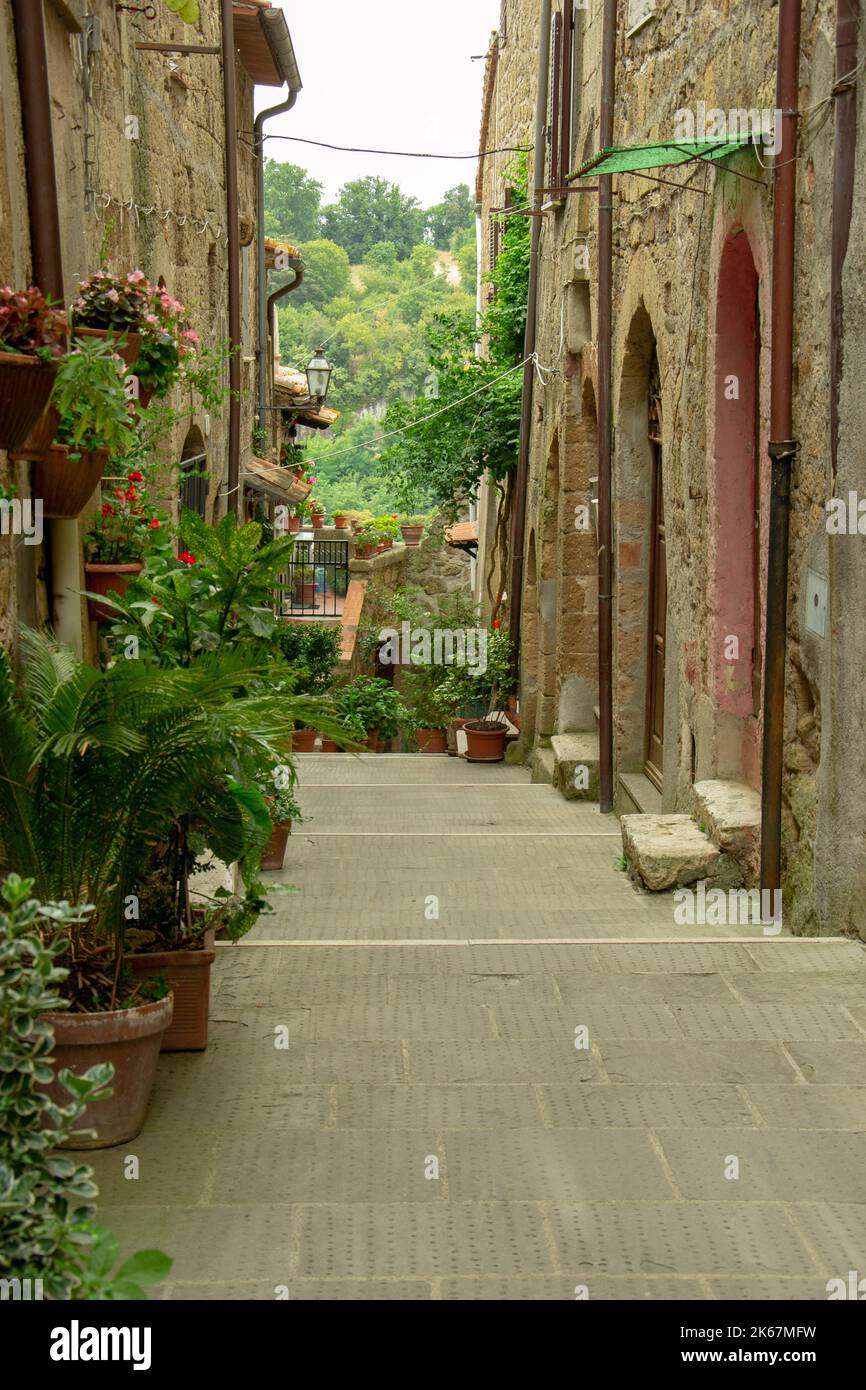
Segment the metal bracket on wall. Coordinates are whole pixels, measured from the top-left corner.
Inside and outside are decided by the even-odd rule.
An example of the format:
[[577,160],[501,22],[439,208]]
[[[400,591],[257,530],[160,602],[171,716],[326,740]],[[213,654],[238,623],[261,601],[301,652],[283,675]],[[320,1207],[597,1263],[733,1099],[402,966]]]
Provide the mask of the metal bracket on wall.
[[136,6],[117,3],[114,8],[118,14],[124,12],[141,15],[145,20],[152,21],[157,18],[157,13],[154,5]]
[[173,43],[139,42],[134,45],[135,49],[141,51],[149,51],[167,54],[202,55],[219,55],[223,52],[220,46],[202,46]]

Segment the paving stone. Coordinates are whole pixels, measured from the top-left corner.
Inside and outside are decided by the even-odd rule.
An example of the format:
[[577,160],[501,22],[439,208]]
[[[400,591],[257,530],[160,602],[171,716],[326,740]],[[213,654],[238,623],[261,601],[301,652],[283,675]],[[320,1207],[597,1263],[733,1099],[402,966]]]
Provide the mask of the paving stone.
[[787,1046],[787,1050],[808,1083],[823,1085],[862,1083],[866,1077],[866,1039],[860,1042],[846,1041],[831,1043],[812,1042],[808,1043],[792,1042]]
[[451,1301],[529,1301],[540,1300],[573,1302],[579,1298],[591,1301],[645,1301],[699,1300],[704,1296],[702,1286],[698,1280],[643,1276],[597,1276],[578,1285],[566,1277],[534,1276],[518,1279],[499,1279],[491,1277],[479,1279],[455,1278],[441,1280],[441,1298]]
[[681,1032],[672,1014],[662,1003],[654,1004],[635,1003],[618,1007],[604,1000],[597,1002],[587,995],[581,1003],[562,1007],[537,1005],[525,1007],[508,1003],[494,1006],[493,1012],[498,1036],[510,1038],[571,1038],[574,1046],[575,1028],[587,1028],[590,1044],[602,1039],[667,1039],[681,1037]]
[[673,1082],[692,1083],[768,1081],[790,1082],[797,1077],[780,1048],[767,1043],[709,1042],[683,1040],[678,1042],[656,1042],[649,1046],[602,1041],[599,1048],[605,1072],[612,1082],[638,1083],[645,1082]]
[[748,1097],[766,1124],[773,1127],[843,1130],[866,1130],[866,1084],[860,1087],[837,1085],[803,1085],[773,1086],[750,1084],[747,1088]]
[[319,1040],[341,1039],[380,1040],[418,1038],[435,1039],[488,1039],[496,1036],[489,1009],[480,1004],[473,1006],[418,1004],[407,1006],[383,1005],[356,1006],[322,1005],[312,1006],[310,1013],[310,1037]]
[[165,1131],[151,1126],[148,1114],[148,1123],[141,1134],[121,1145],[88,1153],[85,1159],[94,1169],[102,1203],[122,1205],[133,1200],[143,1204],[179,1207],[198,1205],[212,1172],[219,1135],[215,1127],[210,1130],[201,1129],[188,1121],[185,1132],[166,1135]]
[[542,1114],[532,1085],[499,1083],[483,1085],[432,1085],[418,1084],[386,1086],[337,1085],[335,1089],[336,1123],[338,1128],[381,1129],[391,1131],[418,1129],[439,1133],[455,1129],[488,1129],[496,1131],[543,1124]]
[[435,1042],[410,1041],[406,1046],[410,1079],[414,1082],[434,1082],[444,1084],[464,1082],[507,1082],[559,1080],[592,1081],[601,1079],[594,1059],[588,1052],[575,1050],[572,1039],[538,1041],[499,1039],[489,1041]]
[[842,1003],[862,1003],[866,1007],[866,969],[820,970],[820,963],[816,963],[816,968],[804,975],[772,970],[760,970],[745,974],[730,974],[725,977],[732,993],[742,1000],[761,1003],[819,1003],[823,1002]]
[[811,1004],[793,1005],[768,1004],[742,1006],[732,1003],[711,1000],[698,1003],[672,1001],[671,1009],[683,1033],[690,1038],[735,1040],[749,1038],[769,1040],[829,1040],[863,1037],[852,1018],[840,1006]]
[[816,1266],[778,1203],[656,1202],[586,1203],[585,1204],[547,1208],[561,1267],[572,1270],[575,1282],[589,1282],[594,1274],[648,1273],[683,1276],[705,1274],[766,1272],[807,1277]]
[[712,1278],[708,1280],[712,1298],[722,1301],[818,1301],[827,1299],[826,1283],[822,1275],[816,1275],[799,1278],[785,1278],[781,1276]]
[[647,1135],[633,1131],[597,1130],[515,1130],[503,1137],[487,1131],[459,1131],[446,1136],[444,1157],[451,1200],[480,1200],[577,1202],[586,1200],[669,1197],[674,1193]]
[[800,1203],[790,1208],[793,1223],[815,1254],[827,1277],[847,1279],[848,1270],[858,1270],[860,1278],[866,1276],[864,1253],[866,1249],[866,1206],[863,1202],[861,1192],[861,1200],[855,1204],[835,1202]]
[[444,1197],[444,1182],[424,1178],[428,1155],[442,1157],[434,1131],[333,1130],[324,1132],[296,1131],[240,1134],[234,1131],[218,1144],[214,1167],[214,1191],[217,1200],[286,1205],[313,1202],[441,1201]]
[[419,1002],[433,1004],[461,1004],[473,1002],[495,1003],[504,998],[532,1003],[557,1003],[559,998],[552,977],[540,973],[518,975],[492,974],[460,976],[389,976],[386,983],[389,1003],[400,1005],[409,1005]]
[[577,971],[555,975],[556,987],[564,1002],[569,1004],[595,1000],[621,1004],[687,999],[732,1001],[733,996],[724,976],[719,973],[638,974],[612,973],[602,977]]
[[[288,1288],[288,1301],[378,1301],[395,1300],[402,1301],[429,1300],[433,1295],[433,1285],[427,1280],[313,1280],[294,1278],[289,1285],[278,1286],[283,1299],[283,1289]],[[245,1283],[171,1283],[166,1286],[168,1297],[173,1301],[277,1301],[276,1287],[260,1281]]]
[[294,1240],[298,1219],[297,1211],[290,1208],[239,1204],[212,1205],[189,1208],[160,1205],[114,1205],[100,1203],[100,1219],[121,1237],[123,1259],[142,1249],[162,1249],[173,1261],[171,1276],[175,1281],[207,1282],[221,1275],[232,1281],[260,1281],[271,1285],[291,1282]]
[[720,857],[718,849],[687,815],[661,815],[635,814],[621,817],[623,854],[633,873],[652,891],[659,891],[712,878]]
[[[718,1129],[657,1131],[657,1139],[665,1155],[681,1195],[686,1198],[740,1201],[759,1201],[782,1197],[789,1202],[835,1199],[842,1202],[856,1202],[864,1197],[863,1171],[866,1164],[866,1135],[841,1132],[812,1133],[800,1130],[754,1130]],[[731,1156],[739,1160],[739,1178],[727,1179],[725,1174]]]
[[601,1085],[585,1084],[580,1086],[560,1084],[539,1086],[537,1090],[546,1122],[556,1127],[575,1128],[699,1128],[703,1126],[742,1126],[756,1123],[754,1113],[739,1087],[732,1085],[688,1086],[684,1085],[654,1086]]
[[403,1277],[427,1278],[450,1275],[478,1275],[493,1269],[502,1277],[556,1272],[541,1207],[530,1203],[484,1203],[428,1202],[424,1203],[324,1204],[300,1208],[299,1271],[302,1277],[379,1278],[397,1272]]

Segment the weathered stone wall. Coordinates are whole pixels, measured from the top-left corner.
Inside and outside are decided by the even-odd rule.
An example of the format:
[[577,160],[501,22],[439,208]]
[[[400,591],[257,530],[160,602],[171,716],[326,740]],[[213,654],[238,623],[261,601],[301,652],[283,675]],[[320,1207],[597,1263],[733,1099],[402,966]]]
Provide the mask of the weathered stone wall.
[[405,559],[400,584],[419,587],[434,603],[438,598],[460,591],[470,593],[470,558],[468,554],[445,543],[440,528],[434,535],[426,537],[418,547],[406,547]]
[[[731,537],[719,523],[726,504],[724,396],[718,385],[733,369],[734,347],[716,307],[736,295],[725,253],[744,236],[757,280],[758,341],[754,371],[761,417],[757,439],[742,439],[743,456],[759,458],[761,594],[766,590],[772,214],[771,174],[747,151],[720,168],[650,170],[687,191],[626,174],[614,179],[613,501],[614,512],[615,752],[617,773],[642,767],[647,664],[650,477],[646,390],[653,345],[660,368],[668,591],[665,720],[664,808],[688,810],[691,781],[716,775],[760,784],[761,718],[750,706],[751,653],[729,660],[724,649],[727,616],[746,537]],[[801,930],[866,929],[866,852],[857,814],[866,755],[861,689],[866,631],[858,600],[864,581],[862,538],[825,535],[824,502],[862,485],[863,395],[858,366],[864,349],[863,101],[861,95],[857,193],[846,271],[846,341],[839,479],[829,482],[829,296],[833,121],[808,123],[798,165],[794,395],[794,433],[800,444],[792,491],[785,751],[784,826],[788,920]],[[546,212],[542,230],[538,353],[553,377],[535,385],[526,535],[522,676],[523,735],[535,741],[558,729],[591,728],[597,669],[596,536],[574,529],[575,509],[590,500],[597,471],[595,432],[597,302],[596,193],[583,193]],[[641,144],[677,136],[675,113],[683,108],[774,108],[778,7],[758,0],[681,0],[657,6],[654,18],[626,38],[626,0],[619,4],[614,144]],[[575,114],[573,168],[596,152],[602,5],[578,12],[578,108]],[[799,108],[807,112],[829,96],[833,83],[833,4],[818,0],[804,9]],[[497,73],[497,108],[516,109],[535,91],[537,3],[517,0],[508,7],[511,30],[522,22],[533,69]],[[805,631],[805,587],[809,569],[829,580],[830,607],[825,638]],[[575,249],[588,235],[589,278],[575,268]]]

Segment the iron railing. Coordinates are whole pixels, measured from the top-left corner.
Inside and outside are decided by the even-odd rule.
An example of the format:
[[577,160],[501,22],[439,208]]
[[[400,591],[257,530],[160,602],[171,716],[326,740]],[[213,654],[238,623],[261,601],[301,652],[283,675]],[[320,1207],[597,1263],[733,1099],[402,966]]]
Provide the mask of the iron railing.
[[349,582],[349,545],[347,541],[320,540],[297,540],[287,570],[280,576],[275,595],[275,612],[282,617],[299,617],[312,618],[339,617],[342,613]]

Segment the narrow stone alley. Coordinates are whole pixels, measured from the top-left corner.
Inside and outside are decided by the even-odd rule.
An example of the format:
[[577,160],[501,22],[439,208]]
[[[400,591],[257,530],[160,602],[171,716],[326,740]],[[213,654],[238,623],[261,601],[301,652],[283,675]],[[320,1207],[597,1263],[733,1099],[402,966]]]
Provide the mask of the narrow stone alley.
[[218,950],[208,1052],[162,1056],[145,1131],[128,1145],[92,1154],[101,1193],[100,1214],[129,1248],[161,1246],[175,1261],[164,1298],[251,1299],[827,1299],[827,1281],[857,1269],[866,1241],[866,1208],[862,1203],[866,1110],[866,961],[862,945],[836,939],[762,938],[760,928],[676,927],[671,896],[639,894],[619,868],[620,826],[589,804],[567,802],[518,767],[473,765],[445,757],[301,755],[303,825],[295,827],[279,882],[298,888],[238,946]]

